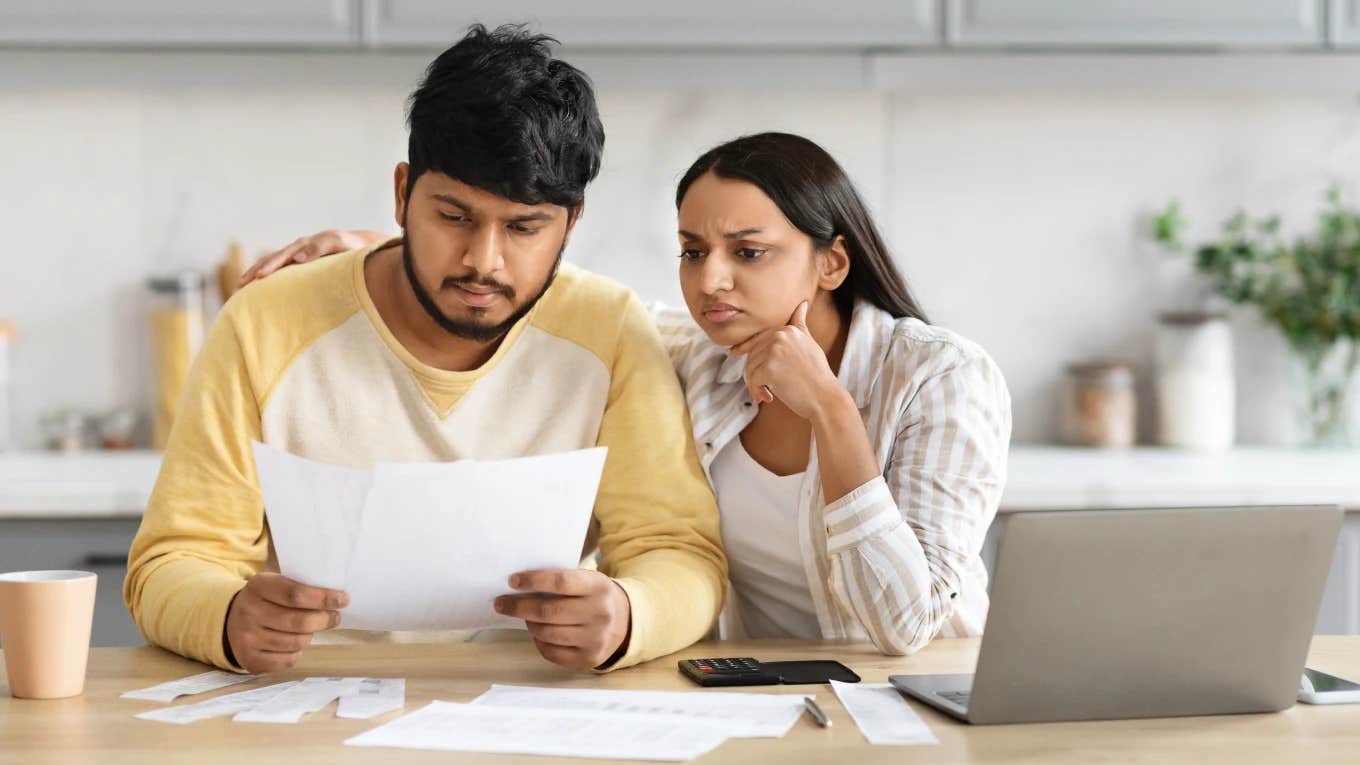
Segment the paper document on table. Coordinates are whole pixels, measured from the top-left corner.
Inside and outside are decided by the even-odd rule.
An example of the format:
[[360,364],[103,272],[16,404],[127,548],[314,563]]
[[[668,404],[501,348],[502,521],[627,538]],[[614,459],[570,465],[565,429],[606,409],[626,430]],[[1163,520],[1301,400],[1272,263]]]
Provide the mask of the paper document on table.
[[186,724],[217,717],[231,715],[247,710],[266,702],[297,685],[297,681],[290,681],[260,688],[229,694],[193,704],[160,708],[135,715],[136,718],[175,724]]
[[402,708],[405,703],[405,680],[400,678],[392,679],[364,678],[358,687],[341,696],[336,716],[340,718],[353,719],[369,719]]
[[346,589],[351,603],[342,613],[342,626],[354,629],[393,630],[473,629],[489,627],[522,627],[523,622],[494,613],[493,598],[508,592],[507,578],[516,571],[578,567],[606,456],[604,448],[504,460],[417,464],[379,464],[370,471],[357,471],[314,463],[256,442],[254,449],[268,519],[281,573],[308,584]]
[[348,746],[378,747],[534,755],[668,761],[685,761],[702,755],[722,744],[727,735],[710,725],[681,718],[611,712],[502,707],[491,705],[456,704],[436,701],[419,710],[345,741]]
[[282,693],[250,709],[242,711],[234,716],[233,722],[247,722],[297,724],[304,715],[319,711],[345,694],[358,689],[363,678],[321,677],[309,677]]
[[804,712],[803,694],[770,694],[712,691],[636,691],[547,688],[496,684],[471,703],[478,705],[524,708],[541,708],[657,715],[671,719],[700,722],[733,737],[783,737]]
[[895,745],[938,744],[938,740],[896,689],[891,684],[845,683],[833,680],[831,684],[842,705],[847,709],[867,741],[875,745]]
[[181,696],[199,694],[251,681],[258,677],[254,675],[245,675],[215,670],[208,672],[162,683],[154,686],[125,692],[119,698],[164,702],[168,703]]

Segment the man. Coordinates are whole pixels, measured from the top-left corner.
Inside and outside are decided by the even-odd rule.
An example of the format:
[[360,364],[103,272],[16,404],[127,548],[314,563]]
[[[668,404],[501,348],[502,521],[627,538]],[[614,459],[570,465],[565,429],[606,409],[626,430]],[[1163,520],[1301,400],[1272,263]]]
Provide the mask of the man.
[[[636,297],[618,285],[559,262],[583,207],[584,187],[598,172],[604,137],[589,81],[581,72],[549,55],[549,39],[506,26],[490,33],[479,26],[433,62],[410,100],[408,161],[395,170],[396,218],[405,236],[286,273],[238,292],[218,317],[191,374],[154,492],[129,556],[125,601],[147,640],[181,654],[226,668],[262,673],[291,667],[312,639],[376,638],[340,632],[347,594],[292,582],[276,572],[250,445],[254,439],[318,461],[361,467],[376,462],[503,458],[609,446],[588,548],[598,539],[601,568],[523,572],[513,575],[495,610],[524,620],[542,656],[574,669],[615,669],[672,652],[702,637],[717,617],[726,573],[714,501],[694,452],[682,394],[656,332]],[[388,639],[423,639],[429,635],[378,634]]]

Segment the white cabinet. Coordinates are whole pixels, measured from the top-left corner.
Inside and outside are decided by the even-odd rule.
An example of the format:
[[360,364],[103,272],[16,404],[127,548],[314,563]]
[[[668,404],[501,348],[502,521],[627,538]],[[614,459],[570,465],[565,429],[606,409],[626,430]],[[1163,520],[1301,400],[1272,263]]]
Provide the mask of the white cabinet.
[[220,45],[225,46],[353,46],[359,42],[359,0],[173,0],[60,0],[3,0],[0,4],[0,44],[63,45],[136,47]]
[[1329,19],[1329,42],[1336,47],[1347,48],[1360,47],[1360,0],[1330,0]]
[[[1173,48],[1178,47],[1319,47],[1325,43],[1324,0],[1075,0],[946,0],[946,40],[955,46],[1068,48],[1125,47]],[[1343,5],[1355,6],[1355,0],[1333,0]]]
[[858,48],[878,46],[934,45],[940,43],[937,0],[847,0],[837,3],[790,3],[785,0],[694,0],[683,3],[655,3],[632,0],[580,0],[568,3],[557,0],[523,0],[512,5],[485,0],[452,3],[441,0],[367,0],[364,30],[366,43],[379,46],[446,47],[461,37],[471,23],[479,22],[491,27],[506,23],[528,22],[567,45],[647,50],[655,47],[802,48]]

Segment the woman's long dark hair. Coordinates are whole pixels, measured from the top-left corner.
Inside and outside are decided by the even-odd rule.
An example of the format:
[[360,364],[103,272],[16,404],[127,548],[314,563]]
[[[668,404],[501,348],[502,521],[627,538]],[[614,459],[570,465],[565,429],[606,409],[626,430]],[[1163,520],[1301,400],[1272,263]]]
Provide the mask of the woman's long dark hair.
[[842,168],[824,149],[806,138],[786,133],[768,132],[741,137],[718,146],[701,155],[680,180],[676,194],[677,209],[693,182],[710,170],[722,178],[749,181],[767,195],[795,227],[812,238],[819,250],[829,248],[838,236],[843,236],[850,264],[847,280],[832,294],[840,310],[848,313],[856,297],[867,301],[897,318],[908,317],[926,321],[925,315],[895,265],[860,196]]

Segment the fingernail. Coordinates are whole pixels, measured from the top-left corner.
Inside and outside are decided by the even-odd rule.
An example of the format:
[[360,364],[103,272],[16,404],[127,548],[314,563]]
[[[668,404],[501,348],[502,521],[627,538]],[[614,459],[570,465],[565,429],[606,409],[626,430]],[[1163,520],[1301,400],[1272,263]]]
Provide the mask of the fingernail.
[[522,579],[519,575],[512,575],[509,579],[509,587],[517,588],[521,585]]
[[494,602],[494,609],[499,613],[504,613],[506,609],[506,602],[504,598],[497,598]]

